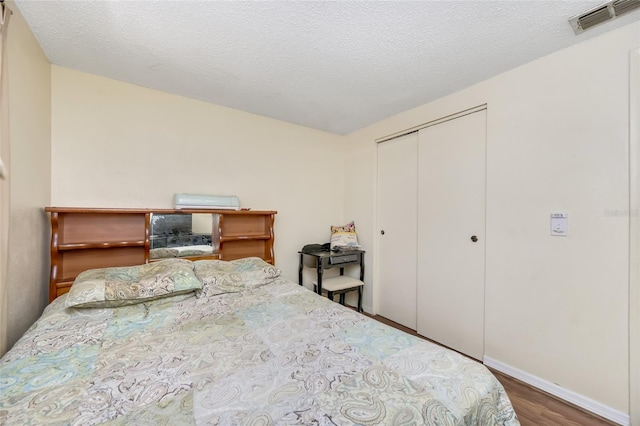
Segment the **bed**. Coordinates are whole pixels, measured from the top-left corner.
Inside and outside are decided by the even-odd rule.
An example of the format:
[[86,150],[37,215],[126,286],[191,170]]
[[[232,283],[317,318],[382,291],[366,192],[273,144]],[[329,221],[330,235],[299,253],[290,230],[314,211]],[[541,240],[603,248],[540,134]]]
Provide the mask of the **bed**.
[[[250,258],[228,262],[173,259],[153,263],[142,272],[124,268],[109,268],[120,281],[139,286],[133,296],[120,288],[109,288],[109,273],[87,271],[77,278],[70,292],[54,300],[30,329],[0,361],[0,423],[10,425],[45,424],[91,425],[101,423],[147,425],[172,424],[256,425],[279,424],[351,425],[358,424],[518,425],[517,417],[503,388],[483,365],[449,350],[390,327],[322,297],[280,276],[280,271],[260,259]],[[89,290],[79,283],[98,283]],[[192,284],[190,269],[199,283]]]

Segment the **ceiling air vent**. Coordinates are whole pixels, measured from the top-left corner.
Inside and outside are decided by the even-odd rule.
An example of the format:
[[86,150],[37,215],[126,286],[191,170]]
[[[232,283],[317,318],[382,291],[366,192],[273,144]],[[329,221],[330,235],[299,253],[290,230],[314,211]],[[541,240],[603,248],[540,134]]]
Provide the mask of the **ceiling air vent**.
[[573,17],[569,19],[569,21],[576,34],[579,34],[590,28],[602,23],[613,19],[640,7],[640,0],[613,0]]
[[616,17],[640,7],[640,0],[617,0],[612,3],[613,8],[615,12]]

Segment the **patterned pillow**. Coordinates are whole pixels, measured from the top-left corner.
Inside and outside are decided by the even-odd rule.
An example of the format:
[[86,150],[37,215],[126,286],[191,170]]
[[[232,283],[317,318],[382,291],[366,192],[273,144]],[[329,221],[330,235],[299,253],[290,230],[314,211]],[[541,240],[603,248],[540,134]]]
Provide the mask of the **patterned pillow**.
[[169,259],[147,264],[128,267],[116,267],[87,270],[78,275],[73,284],[65,302],[66,307],[86,308],[93,307],[116,307],[140,303],[160,298],[191,292],[201,288],[202,284],[194,274],[192,262],[182,259]]
[[357,240],[357,236],[354,221],[352,221],[344,226],[331,226],[331,234],[330,247],[333,251],[334,248],[358,248],[360,247]]
[[246,290],[262,286],[270,283],[280,276],[281,271],[272,265],[257,257],[250,257],[231,261],[211,260],[202,260],[194,262],[195,275],[203,282],[202,293],[207,296],[214,296],[219,294],[240,292]]

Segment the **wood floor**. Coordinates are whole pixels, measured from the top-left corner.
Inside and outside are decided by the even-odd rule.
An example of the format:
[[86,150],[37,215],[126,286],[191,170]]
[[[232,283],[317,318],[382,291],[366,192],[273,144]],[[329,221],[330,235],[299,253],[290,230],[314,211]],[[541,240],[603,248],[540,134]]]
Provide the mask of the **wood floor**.
[[615,424],[553,397],[526,384],[494,370],[490,369],[504,387],[520,420],[521,425],[525,426],[534,425],[567,425],[584,426],[611,425]]
[[[615,424],[565,402],[515,379],[494,370],[490,369],[504,387],[510,399],[522,426],[590,426],[611,425]],[[414,331],[380,316],[370,316],[372,318],[416,336],[422,337]]]

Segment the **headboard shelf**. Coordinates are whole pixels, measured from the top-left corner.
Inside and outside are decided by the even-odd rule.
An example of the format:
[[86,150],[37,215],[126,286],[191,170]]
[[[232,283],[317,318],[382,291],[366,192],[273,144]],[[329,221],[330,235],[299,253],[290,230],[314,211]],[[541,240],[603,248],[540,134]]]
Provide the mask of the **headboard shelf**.
[[[160,260],[166,256],[186,258],[190,260],[213,259],[231,260],[244,257],[257,256],[274,265],[273,243],[274,237],[273,227],[276,211],[201,209],[157,209],[54,207],[46,207],[45,211],[51,215],[51,264],[49,301],[67,292],[78,274],[87,269],[121,266],[130,266]],[[153,235],[154,225],[162,229],[162,235]],[[189,227],[187,238],[183,232],[185,226]],[[170,227],[175,225],[180,228],[180,233]]]
[[271,238],[271,236],[270,235],[258,234],[249,234],[247,235],[241,235],[229,236],[221,237],[220,240],[224,242],[228,241],[247,240],[251,239],[260,240],[267,240]]
[[58,246],[58,250],[69,250],[92,249],[105,249],[117,247],[140,247],[145,245],[145,241],[143,240],[141,241],[127,241],[115,242],[93,243],[79,243],[61,244]]

